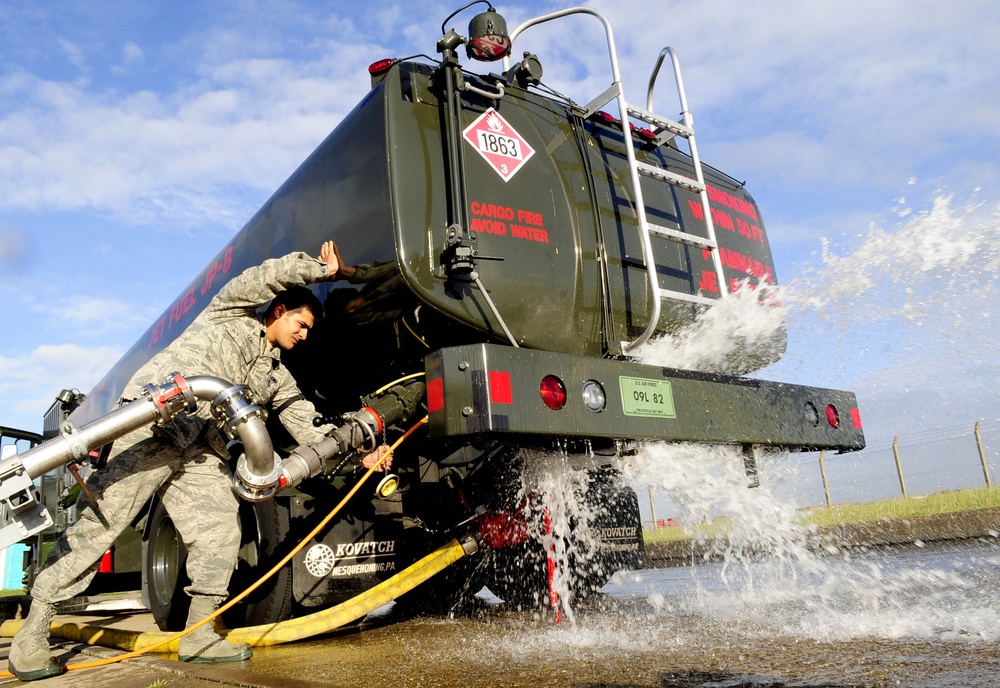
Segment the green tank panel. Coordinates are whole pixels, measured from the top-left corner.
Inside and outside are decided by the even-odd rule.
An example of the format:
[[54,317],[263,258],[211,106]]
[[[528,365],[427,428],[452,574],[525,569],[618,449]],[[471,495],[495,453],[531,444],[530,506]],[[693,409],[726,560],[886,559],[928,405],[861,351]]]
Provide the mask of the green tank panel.
[[[460,96],[464,155],[465,210],[469,233],[480,256],[503,259],[476,261],[482,281],[519,345],[586,356],[620,355],[619,342],[633,338],[644,329],[651,313],[650,295],[620,124],[593,117],[584,121],[572,105],[506,84],[504,97],[493,100],[465,90]],[[448,155],[441,80],[429,67],[404,63],[391,70],[380,85],[385,101],[389,180],[398,253],[403,278],[422,301],[454,319],[504,339],[501,329],[475,287],[449,279],[441,259],[448,232]],[[713,216],[728,284],[719,286],[708,252],[669,241],[654,240],[654,253],[663,288],[712,298],[741,280],[776,283],[772,257],[757,205],[737,181],[705,166]],[[655,224],[701,236],[707,232],[698,195],[643,177],[642,184],[648,218]],[[638,136],[629,137],[638,159],[687,176],[694,176],[690,158],[672,145],[656,146]],[[660,317],[658,333],[674,333],[692,323],[698,309],[690,305],[667,304]],[[520,157],[480,155],[479,137],[492,135],[491,125],[498,129],[499,139],[519,148]],[[785,348],[783,331],[770,358],[744,361],[735,372],[753,371],[778,359]],[[481,91],[496,91],[496,81],[465,77]]]
[[[580,152],[563,110],[555,103],[514,90],[492,108],[535,152],[508,180],[470,147],[465,152],[468,230],[480,255],[504,260],[478,260],[480,278],[517,340],[523,346],[573,352],[583,355],[602,355],[601,281],[597,259],[595,215],[587,185],[582,182]],[[394,69],[385,82],[390,181],[399,260],[406,282],[422,301],[455,319],[478,328],[501,332],[474,286],[448,279],[440,259],[448,231],[446,160],[439,102],[430,75],[418,70]],[[489,101],[474,95],[472,100],[463,99],[463,120],[467,126],[490,109]]]

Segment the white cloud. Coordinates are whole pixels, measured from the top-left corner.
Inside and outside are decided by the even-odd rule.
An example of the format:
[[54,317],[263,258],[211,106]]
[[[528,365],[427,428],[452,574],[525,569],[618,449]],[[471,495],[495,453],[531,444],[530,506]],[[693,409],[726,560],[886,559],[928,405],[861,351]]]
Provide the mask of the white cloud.
[[23,356],[11,357],[0,355],[0,423],[31,431],[40,431],[42,415],[51,404],[56,394],[65,388],[75,388],[85,392],[91,389],[124,352],[119,348],[102,346],[87,348],[71,344],[57,345],[43,345]]
[[[897,184],[928,160],[950,166],[954,145],[968,145],[972,134],[986,136],[995,150],[1000,87],[995,70],[968,67],[995,63],[998,42],[987,40],[991,17],[999,13],[992,3],[966,3],[961,9],[898,0],[873,6],[791,2],[752,4],[672,2],[652,15],[644,2],[595,2],[613,21],[629,97],[643,103],[647,77],[662,43],[678,47],[705,158],[768,193],[781,185],[857,189]],[[217,221],[230,225],[249,216],[258,200],[277,187],[366,91],[366,64],[387,51],[377,44],[399,39],[387,29],[397,22],[389,10],[357,21],[319,6],[269,15],[262,9],[233,15],[224,7],[214,24],[193,28],[170,48],[183,69],[158,92],[111,89],[15,73],[0,81],[5,106],[0,112],[0,207],[40,210],[94,208],[124,222],[147,223],[174,213],[173,222]],[[580,16],[531,28],[514,48],[538,50],[546,70],[545,81],[584,103],[611,82],[602,26],[590,17]],[[406,12],[422,16],[420,38],[407,34],[408,48],[432,53],[438,23],[451,9],[443,4],[422,2]],[[669,66],[663,66],[657,88],[657,107],[670,114],[676,108]],[[121,54],[127,64],[146,60],[147,47],[127,40]],[[514,4],[505,11],[512,27],[542,9]],[[80,63],[83,49],[63,38],[62,47]],[[472,10],[451,22],[462,32]],[[247,190],[257,192],[248,207],[239,196]],[[649,27],[667,16],[661,31]],[[293,30],[286,17],[300,17]],[[149,73],[151,89],[160,85]]]
[[106,299],[80,294],[71,294],[59,300],[48,301],[44,304],[36,304],[36,308],[45,312],[48,317],[61,322],[65,326],[98,328],[103,334],[116,328],[132,326],[150,321],[149,313],[137,313],[135,305],[116,298]]
[[78,69],[84,71],[87,66],[83,53],[77,45],[70,41],[63,38],[57,39],[60,47],[68,61]]
[[143,59],[144,55],[142,48],[132,41],[130,41],[125,43],[122,49],[122,57],[125,63],[131,63],[140,61]]
[[181,79],[179,87],[163,93],[102,91],[85,83],[57,82],[23,73],[0,79],[5,105],[0,111],[0,208],[36,210],[96,209],[124,223],[149,224],[168,216],[173,224],[216,222],[229,224],[246,219],[255,208],[242,205],[241,190],[256,190],[258,199],[278,187],[368,89],[364,51],[352,52],[353,45],[318,46],[313,61],[245,58],[237,54],[220,55],[220,62],[198,65],[204,75]]

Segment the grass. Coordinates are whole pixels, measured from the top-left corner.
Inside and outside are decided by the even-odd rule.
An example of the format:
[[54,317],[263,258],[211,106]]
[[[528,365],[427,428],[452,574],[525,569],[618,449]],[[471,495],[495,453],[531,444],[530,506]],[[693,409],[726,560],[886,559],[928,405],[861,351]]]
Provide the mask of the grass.
[[[909,518],[936,514],[978,510],[987,508],[1000,507],[1000,488],[990,489],[981,488],[934,493],[930,495],[886,500],[868,503],[854,503],[812,508],[804,511],[799,523],[823,526],[861,522],[870,522],[888,519]],[[655,532],[644,529],[645,542],[662,542],[688,539],[694,536],[708,538],[726,535],[729,528],[729,521],[721,519],[711,523],[700,525],[694,531],[681,527],[669,527]]]
[[897,518],[906,518],[937,514],[970,511],[987,508],[1000,507],[1000,489],[970,489],[935,493],[930,495],[907,498],[900,498],[865,504],[848,504],[817,508],[808,513],[802,522],[818,525],[827,525]]

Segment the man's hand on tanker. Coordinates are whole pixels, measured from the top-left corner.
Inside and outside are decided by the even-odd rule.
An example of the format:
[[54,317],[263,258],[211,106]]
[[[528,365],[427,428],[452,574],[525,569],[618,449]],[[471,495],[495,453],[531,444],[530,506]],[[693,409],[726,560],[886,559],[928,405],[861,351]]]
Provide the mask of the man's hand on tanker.
[[345,262],[336,243],[331,241],[333,254],[334,254],[338,267],[335,273],[331,269],[331,281],[341,280],[345,279],[349,280],[355,277],[357,270],[357,266],[349,265]]
[[327,264],[330,277],[331,280],[337,279],[337,274],[341,267],[341,263],[339,259],[339,253],[335,243],[332,241],[327,241],[322,244],[318,258],[319,261]]
[[[381,445],[371,453],[363,457],[361,462],[361,466],[366,469],[371,468],[382,456],[388,452],[389,448],[387,445]],[[382,463],[377,470],[387,472],[391,468],[393,456],[390,454]]]

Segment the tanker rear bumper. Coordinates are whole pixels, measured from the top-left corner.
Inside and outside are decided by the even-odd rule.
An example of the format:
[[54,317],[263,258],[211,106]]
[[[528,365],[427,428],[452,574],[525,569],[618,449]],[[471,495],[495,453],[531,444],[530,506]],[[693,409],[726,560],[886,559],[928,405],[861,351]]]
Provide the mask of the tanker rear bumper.
[[[855,451],[866,446],[856,399],[852,392],[794,385],[747,378],[672,369],[626,361],[591,358],[491,344],[476,344],[439,349],[425,358],[430,433],[433,438],[488,434],[525,436],[526,441],[548,438],[595,438],[679,441],[767,446],[798,451],[818,450]],[[546,405],[539,390],[545,377],[555,375],[567,391],[564,407],[555,410]],[[583,388],[589,381],[598,383],[607,401],[599,411],[590,410],[584,403]]]

